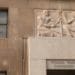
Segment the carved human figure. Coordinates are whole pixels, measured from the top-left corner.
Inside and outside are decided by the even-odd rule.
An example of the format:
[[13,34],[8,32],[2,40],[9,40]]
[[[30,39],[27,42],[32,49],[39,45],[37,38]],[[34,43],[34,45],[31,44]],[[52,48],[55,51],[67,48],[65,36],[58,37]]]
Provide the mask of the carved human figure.
[[70,11],[58,10],[60,11],[56,10],[41,10],[36,12],[40,14],[36,15],[37,19],[36,18],[37,26],[37,34],[38,36],[42,36],[55,37],[63,35],[61,36],[63,37],[70,36],[71,37],[75,37],[75,11]]
[[[58,14],[58,17],[55,22],[55,19],[54,19],[57,15],[53,16],[52,12],[53,13],[56,11],[51,12],[50,10],[43,10],[42,13],[42,15],[40,15],[41,24],[40,22],[41,26],[43,26],[47,28],[51,28],[56,27],[58,22],[59,22],[59,18],[60,18]],[[59,12],[58,11],[58,13],[59,13]]]
[[39,19],[40,22],[38,26],[41,27],[47,27],[47,29],[50,25],[48,24],[51,22],[51,18],[50,13],[48,10],[44,10],[43,9],[42,14],[38,15],[40,16]]
[[63,14],[63,18],[62,16],[63,20],[62,22],[63,26],[63,36],[66,36],[75,37],[75,12],[73,11],[64,11]]
[[[51,36],[55,37],[56,36],[60,36],[61,35],[60,32],[61,34],[60,25],[60,18],[59,11],[58,13],[55,9],[54,11],[52,10],[53,11],[47,10],[42,10],[41,13],[43,13],[39,15],[39,20],[38,18],[39,22],[38,20],[39,24],[38,22],[38,28],[37,26],[39,36]],[[38,12],[39,12],[39,11],[38,10]]]

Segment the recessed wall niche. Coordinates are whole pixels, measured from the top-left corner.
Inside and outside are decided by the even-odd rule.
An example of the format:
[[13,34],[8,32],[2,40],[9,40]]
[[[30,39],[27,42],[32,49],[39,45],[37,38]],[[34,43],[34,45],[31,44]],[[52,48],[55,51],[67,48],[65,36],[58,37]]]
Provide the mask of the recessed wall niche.
[[73,10],[47,10],[39,9],[35,9],[35,35],[41,37],[75,37],[75,11]]

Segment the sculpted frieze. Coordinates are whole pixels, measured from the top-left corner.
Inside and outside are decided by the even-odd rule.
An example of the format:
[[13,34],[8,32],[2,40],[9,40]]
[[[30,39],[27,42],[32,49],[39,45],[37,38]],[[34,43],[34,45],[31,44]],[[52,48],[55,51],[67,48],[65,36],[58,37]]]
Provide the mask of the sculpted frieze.
[[41,36],[46,37],[67,37],[67,36],[71,37],[75,37],[75,11],[71,11],[61,10],[36,10],[35,13],[36,17],[35,15],[36,23],[36,35],[38,36],[40,36],[43,37]]

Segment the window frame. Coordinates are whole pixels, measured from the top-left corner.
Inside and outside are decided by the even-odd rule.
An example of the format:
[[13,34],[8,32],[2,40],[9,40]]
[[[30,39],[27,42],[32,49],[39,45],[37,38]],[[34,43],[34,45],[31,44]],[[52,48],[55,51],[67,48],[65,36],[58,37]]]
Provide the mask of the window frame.
[[6,24],[1,24],[0,22],[0,25],[6,25],[6,32],[5,37],[0,37],[1,38],[7,38],[8,36],[8,8],[0,8],[0,12],[6,12],[7,16],[6,14],[7,22]]

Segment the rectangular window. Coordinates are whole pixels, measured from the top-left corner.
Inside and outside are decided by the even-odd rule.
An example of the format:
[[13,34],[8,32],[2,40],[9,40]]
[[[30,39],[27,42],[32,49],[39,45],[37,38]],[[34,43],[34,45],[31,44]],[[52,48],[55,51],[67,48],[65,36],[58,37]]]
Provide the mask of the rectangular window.
[[0,71],[0,75],[7,75],[7,71]]
[[75,75],[75,70],[67,69],[66,70],[62,69],[63,70],[47,70],[47,75]]
[[0,10],[0,38],[4,38],[7,37],[7,30],[8,18],[8,10],[2,9],[4,10]]
[[75,60],[67,59],[63,60],[65,59],[55,59],[51,60],[47,60],[46,65],[47,63],[47,66],[46,69],[47,67],[46,71],[47,75],[75,75]]

